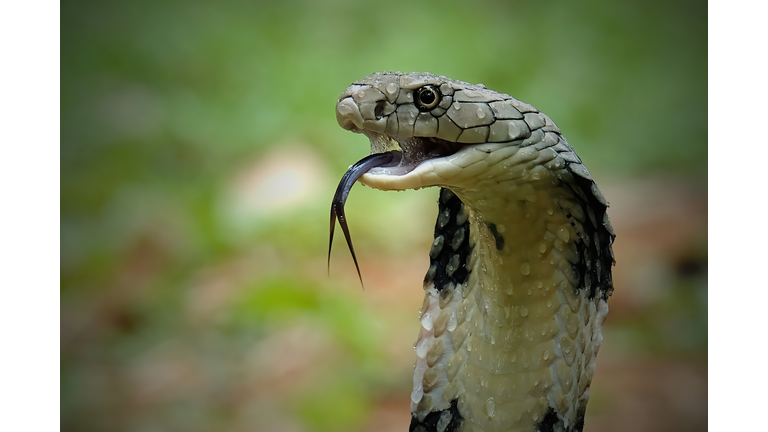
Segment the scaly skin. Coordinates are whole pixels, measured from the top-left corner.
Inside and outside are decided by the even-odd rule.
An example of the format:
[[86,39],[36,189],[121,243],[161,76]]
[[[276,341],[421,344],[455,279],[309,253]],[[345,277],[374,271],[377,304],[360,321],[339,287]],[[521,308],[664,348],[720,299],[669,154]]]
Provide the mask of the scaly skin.
[[[607,205],[588,172],[551,120],[529,105],[476,85],[427,74],[374,74],[350,86],[340,97],[336,114],[341,127],[369,136],[373,154],[399,148],[404,156],[399,168],[376,168],[359,178],[364,184],[384,191],[442,186],[430,267],[424,282],[425,297],[421,318],[422,327],[416,345],[417,358],[412,397],[412,431],[581,431],[598,349],[602,342],[602,325],[608,311],[607,299],[613,290],[611,277],[613,232],[605,212]],[[437,94],[435,99],[421,93],[425,87]]]

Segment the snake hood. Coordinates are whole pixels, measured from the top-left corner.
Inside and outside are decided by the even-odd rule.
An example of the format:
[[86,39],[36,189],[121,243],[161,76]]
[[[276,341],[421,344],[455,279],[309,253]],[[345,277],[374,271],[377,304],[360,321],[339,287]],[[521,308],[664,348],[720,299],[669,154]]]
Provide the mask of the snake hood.
[[552,120],[529,104],[474,84],[425,73],[376,73],[352,84],[342,93],[335,109],[340,126],[369,137],[372,155],[352,167],[339,187],[331,216],[338,214],[348,240],[342,205],[354,180],[384,191],[440,186],[438,214],[430,256],[430,265],[424,280],[425,299],[420,314],[421,329],[415,347],[417,356],[411,398],[411,431],[581,431],[598,349],[603,341],[602,326],[608,311],[607,299],[612,292],[613,231],[606,213],[608,205],[589,173]]

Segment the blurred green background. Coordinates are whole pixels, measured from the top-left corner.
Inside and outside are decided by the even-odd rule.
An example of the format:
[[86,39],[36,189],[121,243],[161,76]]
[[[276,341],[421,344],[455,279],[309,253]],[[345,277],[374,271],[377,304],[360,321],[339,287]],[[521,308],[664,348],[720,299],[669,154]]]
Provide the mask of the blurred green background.
[[706,429],[707,257],[706,3],[691,1],[392,1],[381,2],[327,1],[69,1],[61,4],[61,196],[61,366],[62,424],[65,431],[406,431],[421,285],[436,212],[437,190],[385,193],[357,186],[346,208],[367,288],[361,291],[349,254],[338,238],[329,278],[325,269],[330,199],[345,168],[370,152],[366,139],[338,128],[333,109],[338,96],[352,81],[381,70],[426,71],[488,86],[532,104],[555,120],[593,174],[612,206],[610,213],[616,232],[616,283],[585,427],[590,431],[697,431]]

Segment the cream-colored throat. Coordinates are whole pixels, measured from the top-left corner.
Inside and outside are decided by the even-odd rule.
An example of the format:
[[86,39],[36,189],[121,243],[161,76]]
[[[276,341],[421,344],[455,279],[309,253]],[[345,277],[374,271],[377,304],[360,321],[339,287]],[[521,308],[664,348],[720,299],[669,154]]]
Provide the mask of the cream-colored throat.
[[[594,370],[594,359],[602,339],[602,323],[607,312],[607,303],[601,298],[589,298],[589,289],[580,289],[583,283],[577,270],[582,259],[577,244],[590,234],[584,227],[586,217],[578,200],[565,189],[557,187],[534,187],[526,183],[501,193],[493,190],[475,191],[457,190],[455,195],[446,190],[441,193],[435,243],[430,255],[432,263],[425,282],[425,297],[421,318],[422,328],[416,344],[417,357],[412,398],[413,422],[439,421],[436,430],[471,430],[532,432],[544,423],[560,425],[562,430],[578,430],[589,395],[589,386]],[[455,267],[435,265],[435,257],[443,255],[443,262],[463,261],[467,272],[463,281],[440,278],[439,271],[456,271]],[[462,250],[454,248],[461,221],[467,228],[468,255],[455,258]],[[446,234],[440,228],[442,213],[449,213]],[[461,205],[450,207],[446,204],[453,198],[461,200]],[[451,233],[451,221],[456,224]]]

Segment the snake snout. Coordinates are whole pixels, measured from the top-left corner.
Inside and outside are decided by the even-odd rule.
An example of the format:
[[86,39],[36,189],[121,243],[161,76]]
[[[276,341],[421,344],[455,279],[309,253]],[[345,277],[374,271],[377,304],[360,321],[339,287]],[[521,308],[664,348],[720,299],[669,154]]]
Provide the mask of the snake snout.
[[363,129],[363,119],[359,107],[351,97],[348,97],[338,102],[336,109],[336,113],[337,121],[342,128],[355,132],[357,132]]

